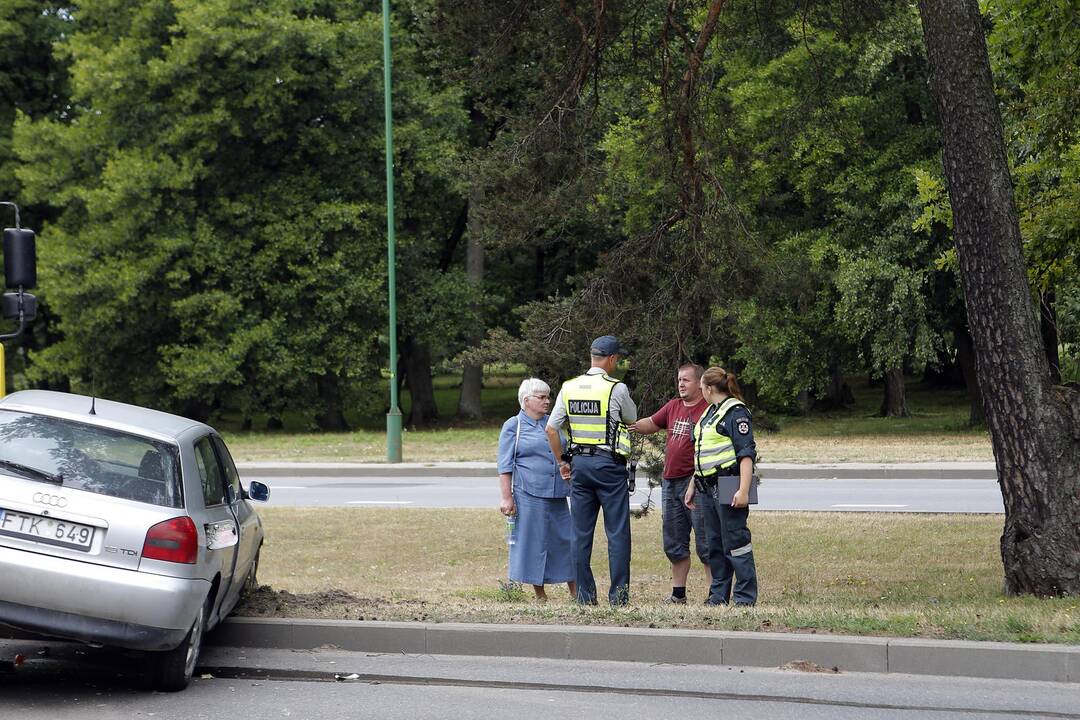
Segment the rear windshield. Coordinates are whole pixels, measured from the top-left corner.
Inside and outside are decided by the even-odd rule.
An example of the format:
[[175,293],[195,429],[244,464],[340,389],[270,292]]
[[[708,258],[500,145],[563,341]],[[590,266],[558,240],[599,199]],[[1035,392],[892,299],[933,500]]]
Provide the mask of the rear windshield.
[[[42,415],[0,410],[0,461],[17,464],[62,477],[62,486],[145,503],[174,508],[183,507],[180,489],[178,447],[172,444],[114,430]],[[14,471],[0,464],[0,472],[19,475]]]

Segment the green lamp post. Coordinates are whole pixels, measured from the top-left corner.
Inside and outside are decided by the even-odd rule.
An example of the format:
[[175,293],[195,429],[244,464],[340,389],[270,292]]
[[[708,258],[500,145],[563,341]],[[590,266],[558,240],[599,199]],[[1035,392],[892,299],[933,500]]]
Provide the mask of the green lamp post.
[[397,463],[402,461],[402,416],[399,405],[397,367],[396,268],[396,255],[394,205],[393,134],[391,92],[391,72],[390,17],[389,0],[382,1],[384,52],[384,87],[387,205],[388,259],[389,333],[390,406],[387,416],[387,462]]

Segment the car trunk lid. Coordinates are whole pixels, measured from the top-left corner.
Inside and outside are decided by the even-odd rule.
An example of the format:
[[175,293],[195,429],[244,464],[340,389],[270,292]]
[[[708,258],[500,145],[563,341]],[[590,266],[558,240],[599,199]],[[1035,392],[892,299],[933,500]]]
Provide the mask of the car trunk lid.
[[144,540],[148,529],[156,523],[183,513],[174,509],[23,478],[0,471],[0,546],[91,563],[135,570],[139,565]]

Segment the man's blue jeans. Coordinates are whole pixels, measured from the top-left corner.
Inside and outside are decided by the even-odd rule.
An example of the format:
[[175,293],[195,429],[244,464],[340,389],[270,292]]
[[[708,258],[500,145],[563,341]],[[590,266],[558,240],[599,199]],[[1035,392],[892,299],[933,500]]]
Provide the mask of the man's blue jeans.
[[610,577],[609,601],[613,605],[624,605],[628,603],[629,593],[631,546],[628,479],[626,466],[604,455],[587,456],[579,455],[574,457],[572,467],[571,512],[574,531],[574,554],[577,583],[577,602],[584,604],[595,604],[597,599],[595,580],[591,568],[591,559],[595,527],[600,509],[603,508],[605,529],[608,542],[608,554]]

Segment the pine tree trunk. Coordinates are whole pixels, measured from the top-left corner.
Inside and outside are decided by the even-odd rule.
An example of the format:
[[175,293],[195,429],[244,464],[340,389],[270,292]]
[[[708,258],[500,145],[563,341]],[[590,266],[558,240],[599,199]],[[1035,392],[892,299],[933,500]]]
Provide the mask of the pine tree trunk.
[[910,416],[906,403],[906,390],[905,379],[902,366],[886,372],[884,378],[884,392],[882,405],[879,413],[884,417],[896,418]]
[[338,375],[328,372],[317,377],[317,389],[322,411],[315,416],[315,422],[319,429],[326,431],[343,432],[349,430],[349,426],[344,416],[340,396],[340,384]]
[[831,363],[829,369],[830,381],[820,405],[830,409],[841,409],[854,404],[854,397],[850,387],[845,380],[843,370],[839,363]]
[[796,409],[796,414],[803,416],[809,415],[812,405],[812,398],[810,392],[807,390],[803,390],[798,393],[795,401]]
[[966,327],[955,327],[954,336],[957,352],[957,362],[960,366],[964,381],[967,388],[970,404],[969,422],[973,426],[980,426],[986,424],[986,419],[983,401],[977,377],[975,357],[972,338]]
[[1057,322],[1055,292],[1051,290],[1040,294],[1040,330],[1044,348],[1050,368],[1051,382],[1057,384],[1061,382],[1060,368],[1059,341]]
[[918,0],[944,148],[944,167],[954,219],[954,234],[967,313],[1006,514],[1000,545],[1007,592],[1039,595],[1080,594],[1080,418],[1080,392],[1053,385],[1028,283],[1000,115],[994,91],[978,0]]
[[426,344],[419,342],[412,336],[406,336],[403,345],[403,359],[405,367],[405,383],[409,391],[411,403],[410,411],[406,422],[408,426],[413,427],[431,424],[438,416],[434,395],[431,367],[430,351]]
[[548,292],[546,272],[546,256],[543,247],[537,246],[535,250],[533,278],[534,290],[533,297],[537,300],[542,300],[547,296]]
[[[484,249],[478,211],[482,206],[482,190],[474,190],[470,197],[468,225],[468,240],[466,252],[466,269],[469,283],[479,288],[483,280],[484,270]],[[463,369],[461,389],[457,411],[458,418],[474,420],[483,418],[481,396],[483,380],[483,365],[466,363]],[[484,328],[478,325],[466,340],[470,347],[475,347],[482,342]],[[478,306],[475,311],[479,312]]]

